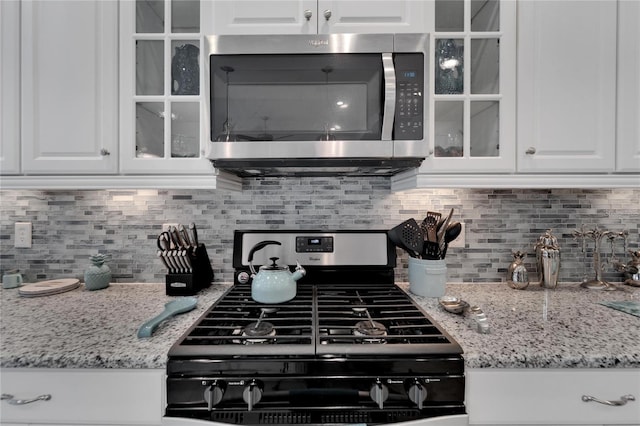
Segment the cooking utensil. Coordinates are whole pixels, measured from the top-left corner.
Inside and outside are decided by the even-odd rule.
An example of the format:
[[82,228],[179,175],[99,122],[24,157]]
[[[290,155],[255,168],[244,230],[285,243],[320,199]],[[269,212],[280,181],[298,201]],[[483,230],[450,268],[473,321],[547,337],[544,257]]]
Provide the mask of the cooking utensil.
[[180,273],[180,267],[175,259],[174,260],[173,254],[173,250],[169,250],[165,252],[165,256],[168,261],[172,266],[172,273],[176,273],[174,274]]
[[447,229],[454,211],[454,208],[451,208],[451,209],[442,226],[438,232],[437,235],[437,242],[439,245],[439,249],[441,253],[444,249],[444,236],[446,229]]
[[58,279],[43,281],[25,285],[19,288],[18,292],[20,296],[27,297],[36,297],[53,295],[69,291],[78,288],[80,285],[80,280],[73,278],[69,278],[67,279]]
[[411,257],[418,258],[421,256],[424,244],[424,235],[420,227],[417,223],[415,219],[412,218],[405,221],[388,231],[388,235],[392,242],[398,247],[406,251]]
[[158,236],[157,241],[157,245],[159,250],[165,251],[170,249],[171,245],[169,233],[165,232],[163,232]]
[[177,227],[173,226],[170,229],[170,235],[175,245],[174,249],[175,248],[185,248],[189,245],[183,238]]
[[179,268],[179,273],[186,273],[187,271],[187,267],[185,263],[184,263],[180,254],[182,250],[173,250],[172,253],[173,258],[178,266]]
[[194,246],[195,245],[191,242],[189,234],[186,229],[182,224],[178,224],[178,231],[181,237],[181,238],[185,245],[185,248],[189,248]]
[[451,296],[444,296],[439,299],[439,303],[443,309],[444,309],[448,312],[458,314],[463,314],[466,309],[470,307],[469,303],[457,297]]
[[462,226],[460,222],[452,222],[447,228],[444,235],[444,246],[440,254],[441,258],[443,259],[445,258],[449,243],[456,239],[460,234],[462,230]]
[[170,273],[171,271],[171,267],[166,260],[162,250],[158,250],[157,255],[165,266]]
[[196,248],[199,244],[197,230],[195,223],[190,223],[189,226],[190,239],[194,245]]
[[296,296],[297,290],[297,286],[296,282],[307,273],[298,262],[294,273],[291,273],[288,266],[280,266],[276,264],[278,257],[271,257],[272,265],[262,265],[257,273],[253,264],[253,254],[268,245],[282,245],[277,241],[268,240],[257,243],[250,251],[248,256],[248,260],[252,276],[251,292],[253,300],[262,303],[283,303],[292,299]]
[[437,229],[438,223],[441,218],[441,213],[437,212],[428,211],[426,216],[421,225],[421,228],[423,232],[425,241],[436,242],[437,240]]
[[197,304],[197,299],[194,297],[185,297],[166,303],[163,312],[142,324],[138,330],[137,334],[138,338],[147,338],[151,336],[160,323],[175,315],[193,310]]

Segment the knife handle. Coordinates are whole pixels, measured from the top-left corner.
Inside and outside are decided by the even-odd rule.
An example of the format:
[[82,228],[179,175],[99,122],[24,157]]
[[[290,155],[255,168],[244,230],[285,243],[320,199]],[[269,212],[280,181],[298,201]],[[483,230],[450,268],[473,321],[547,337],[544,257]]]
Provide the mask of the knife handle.
[[189,226],[189,230],[191,238],[192,243],[197,247],[199,244],[197,232],[197,229],[195,223],[190,223]]
[[178,232],[181,239],[183,243],[183,247],[186,248],[192,247],[193,245],[190,239],[189,234],[185,228],[182,224],[179,224],[178,228]]

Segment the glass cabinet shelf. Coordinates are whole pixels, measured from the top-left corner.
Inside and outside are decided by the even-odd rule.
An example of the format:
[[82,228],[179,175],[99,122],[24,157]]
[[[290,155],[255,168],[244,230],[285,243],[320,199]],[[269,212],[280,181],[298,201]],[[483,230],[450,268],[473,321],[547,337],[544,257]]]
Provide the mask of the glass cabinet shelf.
[[515,57],[515,32],[515,7],[510,1],[492,0],[435,0],[434,32],[431,37],[432,54],[430,120],[433,124],[430,139],[432,155],[424,161],[423,170],[430,172],[437,171],[471,172],[481,170],[510,170],[514,168],[514,147],[501,144],[501,139],[515,132],[515,126],[504,121],[516,118],[512,110],[515,103]]
[[[203,156],[202,136],[204,132],[202,118],[203,97],[201,91],[203,76],[201,47],[204,39],[201,31],[200,0],[135,0],[121,3],[121,22],[123,37],[121,44],[124,58],[131,58],[131,62],[123,65],[128,68],[122,73],[132,79],[123,81],[123,92],[128,94],[122,103],[123,119],[127,139],[132,141],[132,147],[123,159],[123,167],[142,172],[158,167],[160,159],[163,167],[174,168],[177,173],[193,173],[211,168]],[[201,163],[188,165],[182,161],[193,161],[200,158]]]

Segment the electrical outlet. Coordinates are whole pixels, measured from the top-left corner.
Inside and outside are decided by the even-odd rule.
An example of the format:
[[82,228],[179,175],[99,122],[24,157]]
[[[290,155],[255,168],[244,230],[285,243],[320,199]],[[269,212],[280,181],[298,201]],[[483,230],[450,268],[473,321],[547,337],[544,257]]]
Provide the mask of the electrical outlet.
[[15,222],[15,238],[14,247],[19,248],[32,248],[32,222]]
[[162,231],[165,232],[165,231],[167,232],[169,231],[171,227],[178,227],[178,223],[163,223],[162,226]]
[[454,240],[450,242],[448,247],[451,248],[464,248],[465,246],[466,240],[465,236],[466,232],[465,222],[461,222],[461,226],[462,224],[460,235]]

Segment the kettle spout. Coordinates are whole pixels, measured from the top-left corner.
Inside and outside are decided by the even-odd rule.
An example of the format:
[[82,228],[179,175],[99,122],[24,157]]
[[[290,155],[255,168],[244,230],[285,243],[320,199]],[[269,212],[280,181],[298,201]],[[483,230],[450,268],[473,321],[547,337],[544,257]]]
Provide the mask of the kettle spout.
[[296,281],[305,276],[306,272],[306,270],[301,266],[299,262],[295,262],[297,263],[296,266],[295,271],[292,275],[293,280]]

